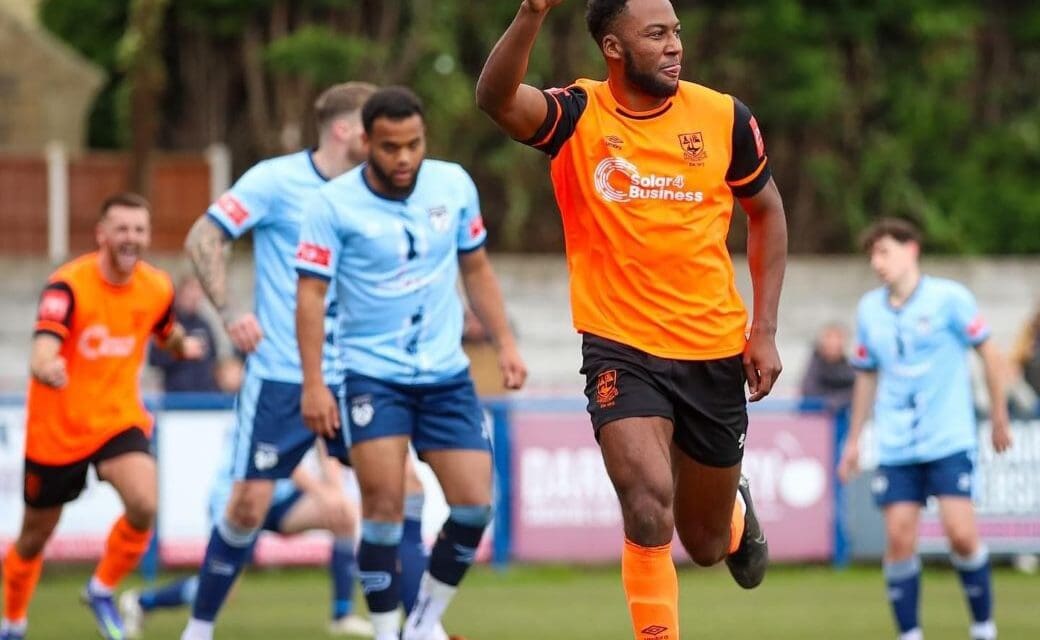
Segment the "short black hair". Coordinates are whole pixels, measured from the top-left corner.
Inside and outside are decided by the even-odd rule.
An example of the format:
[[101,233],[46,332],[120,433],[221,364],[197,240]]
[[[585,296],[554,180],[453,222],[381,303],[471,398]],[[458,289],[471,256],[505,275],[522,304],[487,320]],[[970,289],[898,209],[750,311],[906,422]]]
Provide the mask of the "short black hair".
[[922,234],[916,225],[908,219],[888,217],[877,220],[864,231],[860,238],[861,248],[867,253],[871,252],[877,242],[888,236],[901,244],[912,242],[920,245],[922,241]]
[[418,114],[424,120],[424,113],[422,101],[414,92],[404,86],[390,86],[377,91],[370,96],[362,108],[362,121],[365,132],[371,134],[374,122],[378,118],[383,117],[393,120],[402,120]]
[[628,0],[588,0],[586,10],[586,21],[588,30],[598,46],[602,46],[603,40],[613,26],[615,21],[627,7]]
[[121,206],[131,208],[143,208],[151,215],[151,205],[147,199],[137,193],[129,192],[119,192],[108,197],[102,202],[99,212],[99,219],[104,219],[107,215],[110,209],[117,206]]

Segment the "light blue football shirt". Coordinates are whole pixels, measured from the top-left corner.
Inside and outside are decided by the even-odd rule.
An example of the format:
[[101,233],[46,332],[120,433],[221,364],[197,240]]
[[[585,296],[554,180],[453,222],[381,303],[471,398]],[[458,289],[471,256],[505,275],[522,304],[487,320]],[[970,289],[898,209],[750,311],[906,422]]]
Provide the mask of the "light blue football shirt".
[[[296,272],[293,268],[304,204],[327,181],[314,164],[309,150],[261,161],[240,177],[231,189],[210,206],[207,213],[232,239],[238,239],[251,230],[253,234],[255,274],[255,312],[264,334],[257,350],[247,358],[247,372],[262,379],[291,383],[302,383],[302,373],[295,332]],[[326,302],[326,340],[323,358],[323,370],[327,385],[337,385],[343,380],[342,371],[338,368],[339,354],[333,336],[336,314],[335,291],[331,287]]]
[[867,293],[860,301],[857,320],[857,347],[852,359],[853,367],[878,372],[878,388],[875,402],[873,423],[879,444],[879,463],[890,465],[929,462],[963,451],[974,451],[977,443],[976,424],[968,358],[968,351],[990,337],[990,329],[979,313],[976,301],[969,290],[957,282],[923,275],[914,291],[901,308],[895,309],[889,303],[887,289],[883,287]]
[[339,306],[341,349],[346,370],[382,380],[407,384],[434,383],[456,375],[469,365],[461,346],[463,308],[456,287],[459,253],[480,249],[486,239],[476,187],[467,172],[457,164],[427,159],[421,164],[414,191],[401,201],[376,194],[366,182],[363,165],[323,186],[308,205],[301,233],[296,265],[301,274],[335,281]]

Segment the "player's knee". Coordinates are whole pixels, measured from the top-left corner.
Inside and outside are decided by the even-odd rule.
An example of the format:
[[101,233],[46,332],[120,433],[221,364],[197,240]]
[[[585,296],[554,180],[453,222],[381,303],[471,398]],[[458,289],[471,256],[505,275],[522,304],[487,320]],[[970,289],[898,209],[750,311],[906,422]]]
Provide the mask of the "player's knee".
[[890,536],[886,543],[886,558],[894,560],[904,560],[913,556],[916,554],[915,544],[912,536]]
[[956,531],[950,532],[949,541],[952,553],[956,556],[963,557],[970,557],[976,554],[980,547],[979,539],[972,531],[967,530],[963,531]]
[[666,543],[671,537],[674,526],[670,498],[662,492],[650,490],[629,490],[620,495],[621,504],[626,534],[632,542],[645,546],[655,546]]
[[362,499],[362,507],[365,520],[386,521],[399,521],[403,520],[404,514],[403,498],[395,495],[377,494],[372,495],[365,495]]
[[140,494],[126,501],[125,506],[125,513],[127,521],[136,529],[142,531],[151,529],[155,521],[157,510],[157,496],[148,494]]
[[44,530],[23,529],[21,533],[14,543],[15,549],[20,557],[27,559],[35,558],[42,553],[50,536],[50,529]]
[[257,529],[263,524],[267,508],[261,502],[248,495],[242,495],[236,499],[232,499],[228,504],[226,514],[227,521],[238,529],[245,530]]
[[343,498],[337,508],[333,510],[334,514],[329,524],[329,529],[336,537],[347,538],[354,538],[357,527],[357,515],[353,504],[345,498]]

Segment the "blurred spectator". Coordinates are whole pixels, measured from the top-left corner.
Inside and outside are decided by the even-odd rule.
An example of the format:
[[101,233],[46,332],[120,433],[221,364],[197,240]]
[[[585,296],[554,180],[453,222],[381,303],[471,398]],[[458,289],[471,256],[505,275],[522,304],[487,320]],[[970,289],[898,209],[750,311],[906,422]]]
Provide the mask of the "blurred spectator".
[[849,406],[855,377],[855,373],[848,360],[847,353],[848,332],[842,324],[831,323],[822,327],[816,339],[810,361],[802,381],[802,395],[806,398],[821,399],[828,410],[837,411]]
[[1016,416],[1031,417],[1036,414],[1040,389],[1040,328],[1040,310],[1037,310],[1029,319],[1020,332],[1011,354],[1010,363],[1012,370],[1011,381],[1008,388],[1010,408]]
[[201,304],[205,294],[195,276],[183,276],[177,286],[174,304],[176,316],[188,335],[198,338],[204,345],[205,351],[203,357],[197,360],[178,360],[161,349],[151,348],[148,363],[161,371],[163,380],[162,389],[167,392],[216,392],[222,389],[217,383],[216,372],[217,355],[215,345],[214,331],[211,324],[201,313]]

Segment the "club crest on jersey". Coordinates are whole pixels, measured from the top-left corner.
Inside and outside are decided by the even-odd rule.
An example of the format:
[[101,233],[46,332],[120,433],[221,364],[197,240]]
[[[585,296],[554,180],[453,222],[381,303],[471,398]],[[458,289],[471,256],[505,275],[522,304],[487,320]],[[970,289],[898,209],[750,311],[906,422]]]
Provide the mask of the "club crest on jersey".
[[362,428],[368,426],[371,422],[374,416],[374,408],[371,395],[363,395],[353,398],[351,401],[350,415],[352,423],[357,426]]
[[261,471],[269,470],[277,466],[279,458],[278,449],[276,445],[268,443],[258,443],[255,450],[253,458],[253,463],[256,470]]
[[444,233],[449,230],[451,221],[446,206],[437,206],[427,210],[429,217],[431,226],[435,232]]
[[614,405],[614,401],[618,397],[619,393],[617,386],[617,370],[608,370],[599,374],[596,381],[596,401],[600,408],[608,408]]
[[684,159],[690,162],[700,162],[706,159],[707,155],[702,132],[698,132],[678,134],[679,142],[683,150],[683,155]]

